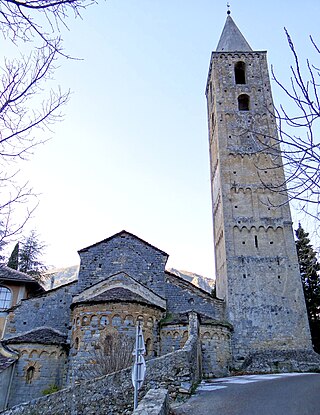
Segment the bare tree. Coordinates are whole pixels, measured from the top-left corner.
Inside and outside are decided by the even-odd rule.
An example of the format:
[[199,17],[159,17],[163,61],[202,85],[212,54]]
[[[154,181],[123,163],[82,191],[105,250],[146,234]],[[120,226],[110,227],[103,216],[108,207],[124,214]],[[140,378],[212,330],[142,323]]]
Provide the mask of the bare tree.
[[[55,67],[55,62],[58,56],[67,56],[62,49],[61,29],[67,27],[67,20],[70,14],[76,17],[80,17],[80,12],[95,1],[87,0],[0,0],[0,29],[5,39],[16,44],[22,43],[31,47],[29,54],[25,56],[21,55],[16,59],[4,59],[4,63],[0,68],[0,186],[1,190],[0,203],[0,245],[20,231],[36,207],[36,200],[30,208],[30,198],[36,196],[27,182],[20,184],[16,160],[26,159],[32,152],[35,146],[46,141],[44,131],[50,131],[52,124],[62,119],[62,107],[68,100],[69,92],[62,93],[60,89],[46,91],[46,97],[44,97],[44,84],[52,77]],[[17,220],[17,207],[27,206],[23,215]]]
[[54,122],[61,119],[61,106],[67,101],[68,93],[62,94],[59,89],[56,91],[51,90],[48,95],[47,99],[43,100],[39,108],[35,97],[42,94],[42,86],[44,82],[50,78],[54,67],[53,65],[57,52],[46,47],[42,47],[21,60],[5,61],[5,65],[2,69],[0,100],[0,123],[1,127],[0,138],[0,160],[10,161],[18,157],[22,158],[29,153],[33,146],[39,142],[35,138],[35,128],[39,128],[43,129],[50,126]]
[[66,22],[71,12],[74,17],[81,17],[80,12],[91,4],[96,3],[96,0],[26,0],[22,1],[14,0],[0,0],[0,25],[3,35],[15,42],[20,40],[27,41],[33,40],[37,38],[42,40],[44,44],[48,46],[52,49],[56,49],[60,44],[61,39],[60,34],[61,27],[68,27]]
[[91,353],[90,359],[84,371],[87,378],[89,378],[102,376],[111,373],[115,372],[133,365],[133,356],[132,354],[134,346],[134,338],[114,330],[112,334],[106,335],[104,339],[97,343],[94,350]]
[[[286,174],[285,181],[274,186],[268,186],[275,192],[282,192],[287,191],[289,199],[299,203],[299,208],[310,215],[318,221],[320,217],[320,146],[319,128],[320,124],[320,102],[319,98],[320,76],[320,69],[306,60],[306,76],[300,64],[299,58],[290,35],[285,28],[288,43],[295,63],[290,67],[292,75],[290,81],[290,86],[285,86],[276,76],[272,68],[273,77],[276,82],[285,93],[293,106],[292,110],[286,109],[282,104],[276,112],[276,117],[278,122],[279,138],[275,141],[281,144],[283,163]],[[320,50],[310,35],[310,40],[316,52],[320,55]]]
[[[12,61],[6,60],[2,72],[0,87],[0,184],[1,191],[0,204],[0,216],[4,231],[2,236],[7,239],[19,232],[37,205],[36,199],[32,206],[28,205],[18,223],[14,223],[14,213],[17,207],[30,201],[30,197],[35,196],[28,183],[17,184],[17,176],[16,163],[17,159],[26,159],[36,145],[45,141],[41,138],[37,138],[36,130],[41,130],[50,129],[51,124],[62,119],[61,108],[67,101],[69,93],[62,93],[59,89],[55,91],[51,90],[39,105],[36,97],[42,96],[42,84],[50,78],[53,70],[53,64],[58,51],[45,47],[32,52],[28,58],[17,59]],[[43,137],[39,133],[38,137]]]

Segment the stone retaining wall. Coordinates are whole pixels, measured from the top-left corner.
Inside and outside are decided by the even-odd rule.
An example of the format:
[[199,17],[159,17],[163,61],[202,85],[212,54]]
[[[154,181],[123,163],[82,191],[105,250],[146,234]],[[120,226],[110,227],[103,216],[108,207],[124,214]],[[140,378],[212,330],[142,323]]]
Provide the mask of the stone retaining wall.
[[168,391],[165,389],[152,389],[148,391],[148,392],[142,400],[136,409],[133,413],[133,415],[169,415],[169,402]]
[[[73,386],[52,394],[14,407],[2,413],[2,415],[84,415],[126,415],[132,413],[133,405],[133,389],[131,381],[131,367],[112,374],[82,382]],[[199,330],[197,317],[196,313],[191,313],[189,325],[189,338],[183,349],[148,361],[145,381],[139,395],[140,400],[149,389],[164,388],[168,390],[171,400],[176,397],[181,387],[185,388],[185,384],[190,386],[198,381],[200,372],[199,357],[198,334]]]
[[252,353],[244,362],[240,370],[249,373],[254,373],[259,372],[259,373],[282,372],[311,372],[313,371],[318,372],[320,369],[320,355],[313,351],[305,350],[270,350],[268,351]]

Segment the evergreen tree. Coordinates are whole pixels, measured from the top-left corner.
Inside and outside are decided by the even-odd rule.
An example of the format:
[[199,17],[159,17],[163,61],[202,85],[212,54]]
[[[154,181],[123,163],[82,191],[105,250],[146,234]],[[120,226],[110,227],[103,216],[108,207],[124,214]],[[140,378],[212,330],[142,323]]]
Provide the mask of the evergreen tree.
[[22,243],[19,254],[19,270],[30,275],[34,277],[39,281],[41,281],[43,272],[47,269],[46,268],[43,263],[40,259],[43,254],[45,246],[39,239],[39,237],[33,229],[29,236],[25,237]]
[[13,269],[18,270],[19,268],[19,241],[15,246],[12,252],[8,261],[7,266]]
[[309,321],[313,343],[316,351],[320,353],[320,334],[319,336],[320,328],[320,264],[317,259],[317,254],[310,243],[309,234],[299,225],[299,226],[295,233],[297,238],[296,245],[301,276],[304,292]]

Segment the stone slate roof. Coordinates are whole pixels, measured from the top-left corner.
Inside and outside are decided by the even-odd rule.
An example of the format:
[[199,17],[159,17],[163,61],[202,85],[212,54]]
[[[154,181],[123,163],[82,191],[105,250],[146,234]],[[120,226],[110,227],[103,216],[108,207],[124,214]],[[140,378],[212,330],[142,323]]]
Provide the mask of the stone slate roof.
[[224,302],[224,300],[212,297],[212,295],[207,291],[202,288],[195,285],[181,276],[167,270],[165,270],[165,274],[171,277],[175,280],[175,282],[181,286],[183,286],[193,290],[196,294],[197,295],[201,295],[211,299],[217,300],[221,302]]
[[0,265],[0,281],[19,281],[24,282],[37,283],[37,282],[32,276],[10,268],[4,265]]
[[50,328],[42,327],[22,334],[3,341],[4,344],[8,344],[31,343],[46,344],[55,345],[65,345],[66,343],[67,336],[62,334],[57,331]]
[[128,289],[120,287],[116,287],[105,291],[102,293],[94,297],[90,297],[89,299],[80,301],[79,303],[89,303],[112,302],[134,302],[149,305],[155,307],[160,307],[149,301],[143,297],[135,293]]
[[179,277],[189,282],[193,285],[211,294],[212,290],[214,287],[215,283],[214,279],[201,276],[201,275],[191,272],[183,270],[178,270],[174,268],[170,268],[166,270],[166,271]]
[[0,353],[0,372],[1,372],[8,368],[11,364],[15,362],[16,359],[11,358],[3,356]]
[[1,283],[10,282],[18,282],[27,284],[33,286],[34,291],[35,290],[34,294],[36,294],[41,293],[45,291],[44,289],[35,278],[29,275],[19,271],[10,268],[4,265],[0,265],[0,285]]
[[182,313],[172,314],[165,318],[161,323],[162,326],[181,324],[185,324],[187,325],[189,321],[188,312],[184,312],[186,313]]
[[216,51],[219,52],[232,52],[239,51],[248,52],[252,51],[250,46],[234,22],[230,15],[228,14],[227,19],[220,38]]
[[[166,326],[182,324],[187,325],[189,322],[189,313],[193,311],[192,309],[189,310],[183,313],[178,313],[169,315],[169,317],[165,318],[161,323],[162,326]],[[232,325],[228,322],[224,321],[221,321],[214,319],[210,316],[204,313],[201,313],[197,312],[201,324],[218,325],[226,326],[227,327],[231,329],[233,329]]]

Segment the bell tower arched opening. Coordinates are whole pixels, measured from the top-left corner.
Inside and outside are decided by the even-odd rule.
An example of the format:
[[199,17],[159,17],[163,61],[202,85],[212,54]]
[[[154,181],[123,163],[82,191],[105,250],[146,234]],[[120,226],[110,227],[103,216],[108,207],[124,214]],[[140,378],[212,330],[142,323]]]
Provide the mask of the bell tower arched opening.
[[246,94],[242,94],[238,96],[238,107],[239,111],[249,111],[250,107],[250,97]]
[[234,67],[235,81],[236,84],[246,84],[246,66],[244,62],[240,61],[236,63]]

